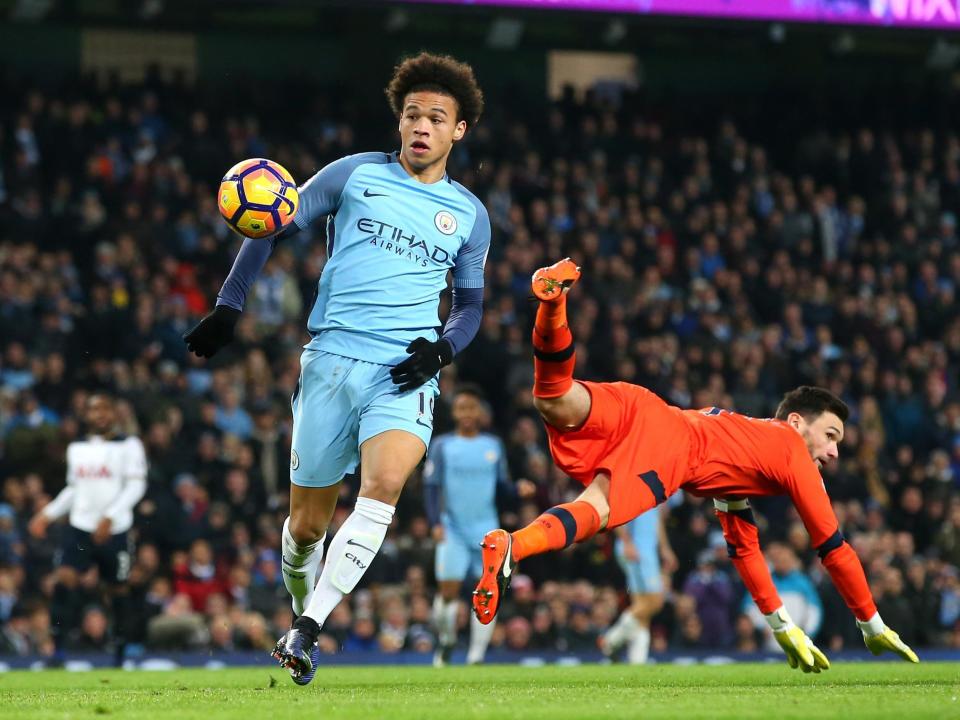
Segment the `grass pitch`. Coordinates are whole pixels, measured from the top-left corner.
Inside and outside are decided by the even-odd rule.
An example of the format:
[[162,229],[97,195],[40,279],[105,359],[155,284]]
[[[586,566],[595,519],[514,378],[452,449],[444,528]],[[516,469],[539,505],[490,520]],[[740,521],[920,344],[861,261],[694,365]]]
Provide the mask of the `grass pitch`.
[[960,719],[960,664],[948,663],[838,663],[822,675],[805,675],[782,664],[741,664],[721,666],[624,666],[526,667],[506,666],[433,668],[417,667],[321,667],[312,685],[295,687],[285,672],[271,667],[216,670],[195,669],[173,671],[11,672],[0,675],[0,716],[3,720],[146,719],[206,720],[287,719],[434,719],[482,718],[486,720],[665,718],[757,718],[780,720],[787,718],[837,718]]

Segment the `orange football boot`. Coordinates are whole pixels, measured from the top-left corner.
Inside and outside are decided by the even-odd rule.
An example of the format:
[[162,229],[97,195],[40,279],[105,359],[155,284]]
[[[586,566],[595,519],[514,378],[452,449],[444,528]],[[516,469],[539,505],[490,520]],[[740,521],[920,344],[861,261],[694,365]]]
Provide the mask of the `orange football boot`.
[[515,566],[511,555],[512,545],[511,535],[503,529],[496,529],[487,533],[481,543],[482,551],[483,573],[473,594],[472,603],[474,612],[480,623],[486,625],[493,621],[497,614],[502,597],[509,586]]
[[581,271],[569,257],[550,266],[537,270],[532,277],[532,292],[540,301],[549,302],[558,299],[563,293],[574,285],[580,277]]

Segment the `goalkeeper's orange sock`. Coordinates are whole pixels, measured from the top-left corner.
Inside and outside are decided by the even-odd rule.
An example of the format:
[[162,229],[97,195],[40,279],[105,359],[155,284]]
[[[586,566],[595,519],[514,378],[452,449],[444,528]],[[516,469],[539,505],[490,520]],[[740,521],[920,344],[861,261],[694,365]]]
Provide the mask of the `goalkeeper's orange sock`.
[[533,395],[542,398],[551,398],[563,396],[572,387],[574,367],[576,363],[575,348],[572,334],[568,325],[566,309],[566,295],[561,295],[557,300],[549,302],[540,301],[533,332],[534,360],[534,369],[535,373]]
[[596,509],[585,501],[575,501],[556,506],[546,511],[530,524],[512,534],[512,558],[516,563],[530,556],[554,550],[560,550],[576,542],[580,542],[593,536],[600,530],[600,518]]

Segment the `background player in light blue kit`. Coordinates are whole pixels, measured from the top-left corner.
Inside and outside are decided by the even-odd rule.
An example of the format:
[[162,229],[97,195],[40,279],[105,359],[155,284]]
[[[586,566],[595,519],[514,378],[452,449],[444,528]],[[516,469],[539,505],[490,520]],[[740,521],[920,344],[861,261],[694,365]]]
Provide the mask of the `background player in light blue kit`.
[[[434,623],[438,632],[438,647],[434,660],[435,667],[446,665],[456,641],[456,622],[460,604],[460,595],[464,580],[478,578],[482,572],[479,542],[491,522],[498,525],[497,494],[508,497],[517,494],[525,498],[535,493],[535,486],[527,480],[519,480],[515,489],[510,481],[504,446],[498,437],[481,431],[489,422],[481,390],[474,385],[462,385],[456,392],[452,406],[455,431],[433,438],[424,472],[424,486],[427,515],[437,542],[435,572],[439,588],[434,603]],[[470,642],[467,657],[467,664],[482,663],[493,632],[494,623],[483,625],[471,614]]]
[[[452,148],[479,119],[484,102],[471,67],[448,57],[424,53],[399,63],[385,93],[399,121],[401,150],[393,153],[373,152],[347,156],[325,167],[300,188],[300,205],[292,226],[270,241],[246,240],[221,291],[215,310],[185,337],[190,350],[208,358],[229,341],[247,293],[277,242],[327,216],[327,261],[308,323],[311,339],[302,355],[300,380],[292,399],[293,418],[290,515],[282,532],[283,576],[298,617],[292,629],[278,642],[273,654],[300,685],[312,680],[319,655],[316,638],[324,621],[345,594],[353,590],[380,549],[405,481],[423,457],[431,437],[434,399],[438,391],[437,372],[472,340],[481,322],[484,268],[491,230],[486,210],[474,195],[446,175],[446,162]],[[340,480],[360,463],[360,492],[354,510],[332,539],[319,581],[315,577],[322,558],[326,530],[336,506]],[[449,319],[439,335],[438,301],[450,272],[453,277],[453,301]]]
[[601,647],[605,655],[612,656],[625,644],[627,661],[632,664],[643,664],[648,660],[650,641],[650,620],[663,606],[664,592],[661,563],[662,555],[668,574],[676,569],[676,561],[664,529],[663,516],[669,510],[666,506],[643,513],[632,521],[613,530],[616,535],[615,554],[625,576],[630,603],[615,623],[601,638]]

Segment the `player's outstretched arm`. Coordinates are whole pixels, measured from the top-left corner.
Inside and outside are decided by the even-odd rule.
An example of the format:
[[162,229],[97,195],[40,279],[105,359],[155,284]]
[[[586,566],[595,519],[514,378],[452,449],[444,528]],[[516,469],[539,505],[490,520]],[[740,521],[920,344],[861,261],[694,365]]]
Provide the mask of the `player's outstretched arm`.
[[218,296],[215,309],[183,336],[189,351],[200,357],[210,358],[232,341],[236,325],[242,312],[246,296],[269,257],[278,239],[254,239],[246,238],[243,243],[230,272]]
[[830,667],[829,661],[823,652],[818,649],[800,627],[793,622],[779,598],[768,567],[760,549],[758,531],[752,511],[747,500],[715,500],[714,505],[726,539],[731,560],[741,578],[774,634],[775,639],[784,651],[791,668],[800,668],[806,673],[818,673]]
[[382,163],[388,161],[383,153],[363,153],[342,158],[324,167],[299,188],[300,204],[292,223],[270,239],[245,239],[220,292],[214,310],[183,336],[189,351],[201,357],[210,358],[232,341],[236,325],[243,310],[247,294],[279,241],[308,227],[314,220],[331,213],[339,206],[344,187],[351,174],[358,166],[368,162]]
[[853,548],[847,543],[839,529],[839,524],[819,473],[813,462],[798,453],[793,464],[793,481],[790,492],[797,509],[824,566],[830,575],[833,583],[854,615],[863,635],[866,646],[876,655],[886,651],[895,652],[909,662],[919,662],[918,657],[880,618],[861,563]]
[[28,527],[29,533],[40,540],[45,537],[47,528],[49,524],[70,512],[75,498],[75,489],[69,482],[55,498],[32,517]]
[[829,540],[818,548],[822,563],[829,573],[834,584],[855,615],[857,624],[863,634],[866,646],[875,656],[887,651],[896,652],[902,658],[914,663],[919,662],[917,655],[902,641],[896,633],[885,625],[876,609],[861,563],[855,552],[837,530]]

